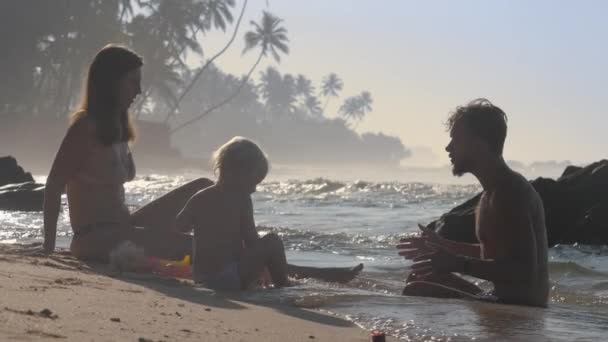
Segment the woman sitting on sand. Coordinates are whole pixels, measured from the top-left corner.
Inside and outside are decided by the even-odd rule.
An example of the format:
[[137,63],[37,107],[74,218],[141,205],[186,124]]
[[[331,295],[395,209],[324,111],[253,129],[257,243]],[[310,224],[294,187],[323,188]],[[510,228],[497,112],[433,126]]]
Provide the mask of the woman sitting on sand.
[[[127,110],[140,92],[142,59],[132,51],[120,46],[108,45],[98,52],[89,68],[84,97],[79,110],[74,113],[70,126],[56,156],[46,182],[44,205],[44,251],[51,252],[55,249],[56,230],[62,191],[66,189],[71,223],[74,234],[70,247],[72,254],[81,259],[108,261],[110,251],[122,241],[130,241],[143,248],[146,255],[169,259],[180,259],[192,253],[192,235],[172,231],[176,217],[189,198],[202,189],[211,186],[214,182],[203,178],[195,180],[176,189],[131,213],[125,203],[124,183],[135,178],[135,167],[129,147],[135,136]],[[349,281],[359,272],[360,268],[337,268],[325,269],[289,266],[290,274],[339,281]]]

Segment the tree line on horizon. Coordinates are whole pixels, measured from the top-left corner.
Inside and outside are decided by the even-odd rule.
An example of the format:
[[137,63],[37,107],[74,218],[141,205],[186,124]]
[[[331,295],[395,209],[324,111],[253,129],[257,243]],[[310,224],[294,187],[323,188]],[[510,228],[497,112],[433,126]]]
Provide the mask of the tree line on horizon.
[[[211,146],[219,142],[210,138],[208,126],[218,124],[224,129],[213,129],[218,138],[231,134],[247,135],[259,141],[265,141],[275,151],[287,139],[303,151],[299,153],[318,157],[317,150],[331,156],[328,161],[353,160],[366,160],[365,154],[373,155],[372,161],[396,165],[411,152],[397,138],[378,133],[357,134],[352,128],[372,110],[373,98],[368,90],[344,99],[335,118],[329,118],[326,113],[329,102],[340,98],[344,83],[337,74],[331,73],[324,78],[318,88],[304,75],[283,74],[273,66],[261,71],[257,82],[251,78],[261,61],[268,57],[280,62],[281,56],[289,53],[287,30],[282,19],[264,10],[259,21],[250,21],[249,30],[244,33],[245,53],[256,52],[257,58],[245,75],[238,76],[220,71],[217,61],[232,45],[238,34],[247,5],[245,0],[237,7],[236,0],[90,0],[86,1],[72,0],[42,1],[24,0],[1,3],[0,12],[9,13],[8,21],[0,23],[8,57],[1,67],[6,80],[0,89],[0,119],[13,116],[63,118],[78,105],[84,75],[89,62],[97,51],[108,42],[121,43],[132,48],[144,58],[144,77],[142,81],[142,94],[132,109],[137,120],[162,122],[169,125],[174,142],[182,150],[205,143]],[[226,32],[227,38],[225,46],[213,55],[204,48],[204,34],[216,30]],[[193,68],[186,64],[186,57],[193,54],[204,62],[200,67]],[[288,160],[296,154],[287,151],[279,153],[281,159]],[[195,154],[205,156],[200,150]]]

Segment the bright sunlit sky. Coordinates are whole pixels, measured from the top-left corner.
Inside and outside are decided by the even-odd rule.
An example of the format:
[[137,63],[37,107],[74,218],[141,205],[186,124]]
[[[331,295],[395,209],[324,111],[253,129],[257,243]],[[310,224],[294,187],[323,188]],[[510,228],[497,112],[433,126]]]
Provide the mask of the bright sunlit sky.
[[[313,0],[304,1],[282,0],[250,0],[238,38],[231,50],[217,61],[220,68],[231,73],[244,74],[256,59],[256,51],[241,56],[244,32],[250,29],[250,20],[258,21],[262,10],[268,10],[283,19],[290,39],[290,52],[278,65],[269,59],[259,66],[259,72],[269,64],[276,65],[282,73],[303,74],[312,80],[318,88],[323,77],[333,71],[344,80],[343,98],[330,102],[328,113],[334,114],[344,98],[368,89],[374,98],[373,110],[357,127],[358,131],[382,132],[399,137],[415,154],[406,164],[435,166],[449,163],[443,148],[449,139],[443,125],[450,110],[477,97],[487,97],[509,115],[509,129],[504,158],[526,162],[553,160],[567,160],[580,163],[607,157],[606,133],[608,121],[608,1],[499,1]],[[229,38],[228,34],[212,33],[201,39],[208,57],[218,51]],[[201,61],[190,57],[191,64],[198,65]],[[243,1],[236,1],[240,10]]]

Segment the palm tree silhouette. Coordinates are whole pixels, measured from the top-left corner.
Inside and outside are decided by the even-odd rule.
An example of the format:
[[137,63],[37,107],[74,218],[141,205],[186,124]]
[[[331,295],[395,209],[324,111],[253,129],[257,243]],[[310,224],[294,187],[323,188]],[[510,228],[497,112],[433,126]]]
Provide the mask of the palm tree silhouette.
[[295,80],[295,90],[296,96],[300,96],[301,98],[306,99],[311,96],[314,92],[314,87],[312,84],[311,80],[310,80],[303,75],[302,74],[298,74]]
[[253,21],[250,22],[253,27],[253,31],[248,31],[245,35],[245,46],[243,54],[257,47],[260,47],[260,52],[256,61],[242,80],[235,92],[225,99],[217,104],[212,106],[195,117],[188,120],[174,127],[170,132],[172,134],[181,129],[199,120],[206,115],[228,103],[237,96],[242,88],[248,81],[251,75],[263,58],[269,54],[278,62],[280,62],[280,53],[289,54],[287,31],[284,27],[280,26],[283,20],[264,10],[260,24]]
[[346,120],[350,120],[354,122],[360,122],[372,109],[373,100],[369,91],[364,91],[359,95],[353,96],[346,99],[341,107],[340,106],[339,112]]
[[343,89],[343,82],[336,73],[331,73],[325,77],[322,82],[321,95],[327,99],[323,108],[324,112],[331,97],[337,97],[339,92]]
[[140,13],[129,23],[128,27],[133,47],[144,55],[146,60],[148,85],[136,104],[137,112],[136,119],[140,116],[148,98],[155,91],[169,108],[176,106],[178,101],[174,89],[181,84],[179,71],[189,70],[184,60],[184,52],[188,49],[202,55],[202,50],[196,38],[199,31],[205,31],[213,25],[220,28],[225,27],[225,21],[232,21],[232,15],[222,20],[213,19],[210,4],[224,0],[216,0],[203,2],[191,0],[175,2],[163,0],[153,0],[138,3],[141,7],[151,13],[148,17]]
[[[212,26],[216,29],[220,29],[225,32],[228,23],[233,23],[233,17],[230,8],[235,6],[235,0],[208,0],[201,3],[205,5],[205,14],[204,26],[206,30],[209,30]],[[243,6],[244,9],[246,6],[247,0],[245,0]]]
[[365,116],[367,113],[372,111],[372,108],[373,100],[369,91],[363,91],[359,96],[360,106],[361,106],[364,113]]
[[264,71],[260,72],[260,82],[258,86],[260,93],[262,99],[264,100],[265,106],[273,112],[281,107],[283,82],[283,77],[279,71],[275,68],[269,65]]
[[315,118],[319,118],[321,116],[322,112],[322,108],[320,107],[320,103],[317,97],[313,95],[307,97],[304,103],[304,105],[310,115]]
[[[165,117],[164,123],[167,123],[169,120],[176,112],[184,98],[193,87],[201,76],[215,60],[223,54],[231,45],[235,39],[243,16],[247,5],[248,0],[245,0],[238,19],[231,37],[225,46],[217,53],[209,59],[193,77],[188,85],[184,89],[174,105],[170,107]],[[226,25],[226,21],[231,22],[233,19],[229,9],[230,6],[234,6],[234,0],[212,0],[208,2],[207,14],[205,18],[205,26],[208,30],[212,25],[225,31]]]

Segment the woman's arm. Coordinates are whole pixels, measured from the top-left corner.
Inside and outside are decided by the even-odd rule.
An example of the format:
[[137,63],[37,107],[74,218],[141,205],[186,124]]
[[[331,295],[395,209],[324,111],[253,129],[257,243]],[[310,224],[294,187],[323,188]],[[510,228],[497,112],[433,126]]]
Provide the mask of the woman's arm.
[[56,230],[61,202],[61,196],[68,181],[72,177],[78,173],[80,167],[86,159],[94,135],[91,124],[82,119],[70,126],[64,138],[56,155],[46,182],[43,208],[44,228],[44,240],[43,247],[45,251],[51,252],[55,249]]
[[127,155],[128,159],[127,172],[127,179],[128,181],[132,181],[135,177],[136,173],[136,169],[132,154],[130,147],[127,147]]

